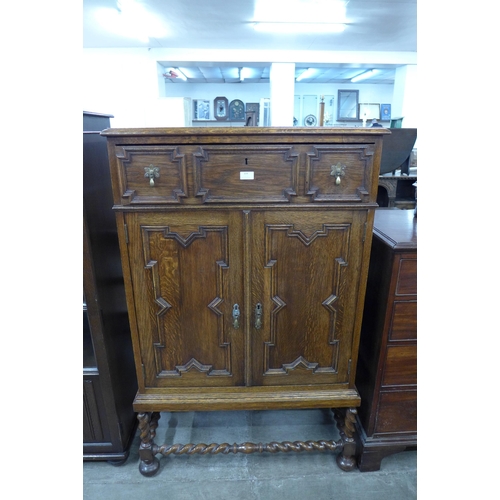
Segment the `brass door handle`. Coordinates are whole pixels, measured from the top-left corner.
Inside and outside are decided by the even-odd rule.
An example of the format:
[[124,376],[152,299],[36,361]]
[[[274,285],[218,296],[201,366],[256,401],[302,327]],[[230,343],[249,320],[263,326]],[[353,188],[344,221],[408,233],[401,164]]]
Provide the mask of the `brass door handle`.
[[254,325],[255,329],[260,329],[262,326],[262,305],[259,303],[257,303],[255,309],[255,320]]
[[239,306],[238,304],[234,304],[232,313],[233,321],[233,328],[235,329],[239,329],[239,325],[240,311]]

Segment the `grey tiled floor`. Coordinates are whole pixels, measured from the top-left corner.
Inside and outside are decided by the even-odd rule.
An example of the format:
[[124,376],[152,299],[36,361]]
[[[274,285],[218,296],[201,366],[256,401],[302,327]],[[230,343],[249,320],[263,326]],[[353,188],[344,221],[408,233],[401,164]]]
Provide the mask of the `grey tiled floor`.
[[[319,452],[212,455],[181,455],[165,457],[158,455],[161,470],[153,477],[147,479],[138,472],[138,454],[139,438],[136,434],[128,459],[123,465],[114,466],[106,462],[83,462],[83,498],[87,500],[101,500],[159,498],[180,500],[193,498],[206,499],[272,500],[277,499],[351,500],[411,500],[417,498],[417,451],[407,451],[389,456],[383,459],[380,471],[362,473],[358,470],[343,472],[335,463],[336,454],[331,452]],[[281,411],[259,411],[162,413],[155,439],[156,444],[191,443],[233,443],[333,439],[338,441],[339,435],[332,414],[327,410],[285,410]]]

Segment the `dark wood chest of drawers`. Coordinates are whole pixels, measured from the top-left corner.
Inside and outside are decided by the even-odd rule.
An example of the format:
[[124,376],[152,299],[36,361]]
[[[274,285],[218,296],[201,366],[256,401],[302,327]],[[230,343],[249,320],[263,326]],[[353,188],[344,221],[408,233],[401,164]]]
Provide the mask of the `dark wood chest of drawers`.
[[388,455],[416,445],[417,439],[417,221],[413,210],[379,209],[375,213],[374,232],[361,335],[356,384],[362,399],[358,413],[359,441],[358,454],[358,465],[361,471],[379,470],[382,459]]
[[[290,408],[342,408],[342,452],[336,461],[346,471],[355,465],[353,434],[356,409],[360,401],[354,382],[373,223],[383,135],[390,133],[383,129],[291,129],[248,127],[244,128],[110,129],[102,133],[107,137],[116,215],[139,388],[133,406],[139,413],[141,436],[141,473],[152,476],[158,469],[157,453],[168,454],[172,449],[155,445],[153,438],[160,411],[285,409]],[[262,451],[264,446],[245,443],[231,451]]]

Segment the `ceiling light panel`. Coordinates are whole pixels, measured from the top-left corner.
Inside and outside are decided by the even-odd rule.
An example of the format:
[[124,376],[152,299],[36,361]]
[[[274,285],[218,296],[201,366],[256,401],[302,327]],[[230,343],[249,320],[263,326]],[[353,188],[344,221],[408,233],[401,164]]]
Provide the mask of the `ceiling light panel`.
[[[233,66],[204,66],[200,68],[199,66],[186,66],[184,62],[182,66],[178,66],[174,63],[165,61],[161,63],[167,73],[169,69],[178,70],[185,74],[189,78],[188,83],[238,83],[240,80],[233,76],[238,74],[240,67],[245,76],[243,83],[269,83],[270,79],[270,66],[253,66],[251,67],[243,66],[244,62]],[[334,83],[338,84],[351,83],[351,79],[359,74],[367,71],[368,69],[345,67],[340,68],[335,66],[327,67],[323,66],[319,67],[311,68],[308,78],[304,78],[300,83]],[[379,69],[376,75],[359,83],[376,84],[394,84],[395,72],[394,68],[387,68],[383,69]],[[308,69],[307,67],[296,67],[295,75],[296,79]],[[166,78],[166,83],[185,83],[179,78]]]
[[315,68],[306,68],[308,69],[303,69],[296,72],[296,81],[299,82],[305,80],[309,80],[314,78],[319,71],[319,69]]
[[217,67],[200,67],[200,70],[203,75],[203,76],[207,82],[214,83],[222,80],[222,73],[221,68]]
[[200,70],[196,67],[189,67],[183,66],[178,69],[189,79],[203,79],[204,77]]
[[329,23],[342,23],[346,22],[346,2],[342,0],[256,0],[254,15],[254,21],[259,22],[274,22],[287,23],[291,22],[308,23],[324,23],[326,19]]
[[134,38],[144,43],[148,42],[150,38],[161,38],[166,36],[168,32],[165,26],[158,17],[148,11],[146,7],[134,0],[119,0],[116,4],[116,8],[100,8],[96,10],[95,15],[98,23],[111,32],[124,37]]
[[246,79],[254,79],[258,76],[256,76],[257,72],[256,69],[247,67],[241,67],[240,72],[240,80],[243,81]]
[[253,27],[257,31],[288,34],[309,33],[313,33],[317,34],[324,33],[340,33],[344,31],[347,25],[343,24],[323,23],[298,23],[276,22],[277,23],[270,22],[254,23]]
[[221,68],[222,78],[227,82],[238,82],[239,80],[239,71],[237,67],[225,67]]

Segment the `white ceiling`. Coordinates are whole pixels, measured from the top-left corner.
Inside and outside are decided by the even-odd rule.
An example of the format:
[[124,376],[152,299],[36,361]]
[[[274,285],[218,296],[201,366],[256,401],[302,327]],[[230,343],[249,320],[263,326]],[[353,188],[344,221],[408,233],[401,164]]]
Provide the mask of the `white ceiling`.
[[[166,35],[153,37],[146,41],[140,41],[129,36],[113,34],[101,27],[96,18],[97,9],[102,8],[116,9],[116,0],[83,0],[83,48],[126,48],[230,50],[281,51],[296,51],[300,60],[296,60],[296,77],[308,67],[318,68],[315,75],[302,83],[349,83],[350,79],[365,70],[374,68],[382,71],[364,83],[393,83],[395,70],[398,64],[386,63],[363,62],[357,54],[351,62],[313,64],[307,57],[307,51],[353,51],[365,53],[417,53],[417,0],[349,0],[346,9],[347,28],[341,34],[305,34],[281,35],[256,32],[250,24],[256,21],[256,0],[138,0],[166,29]],[[171,61],[167,60],[157,61],[166,68],[181,68],[191,82],[238,82],[238,68],[249,68],[250,75],[242,82],[269,82],[270,61],[240,62],[202,62],[193,60]],[[326,8],[320,8],[322,0],[262,0],[265,6],[265,12],[270,12],[275,1],[286,7],[279,9],[279,18],[282,22],[290,12],[290,5],[305,5],[308,13],[318,9],[323,13]],[[167,78],[167,82],[177,83],[183,80]]]

